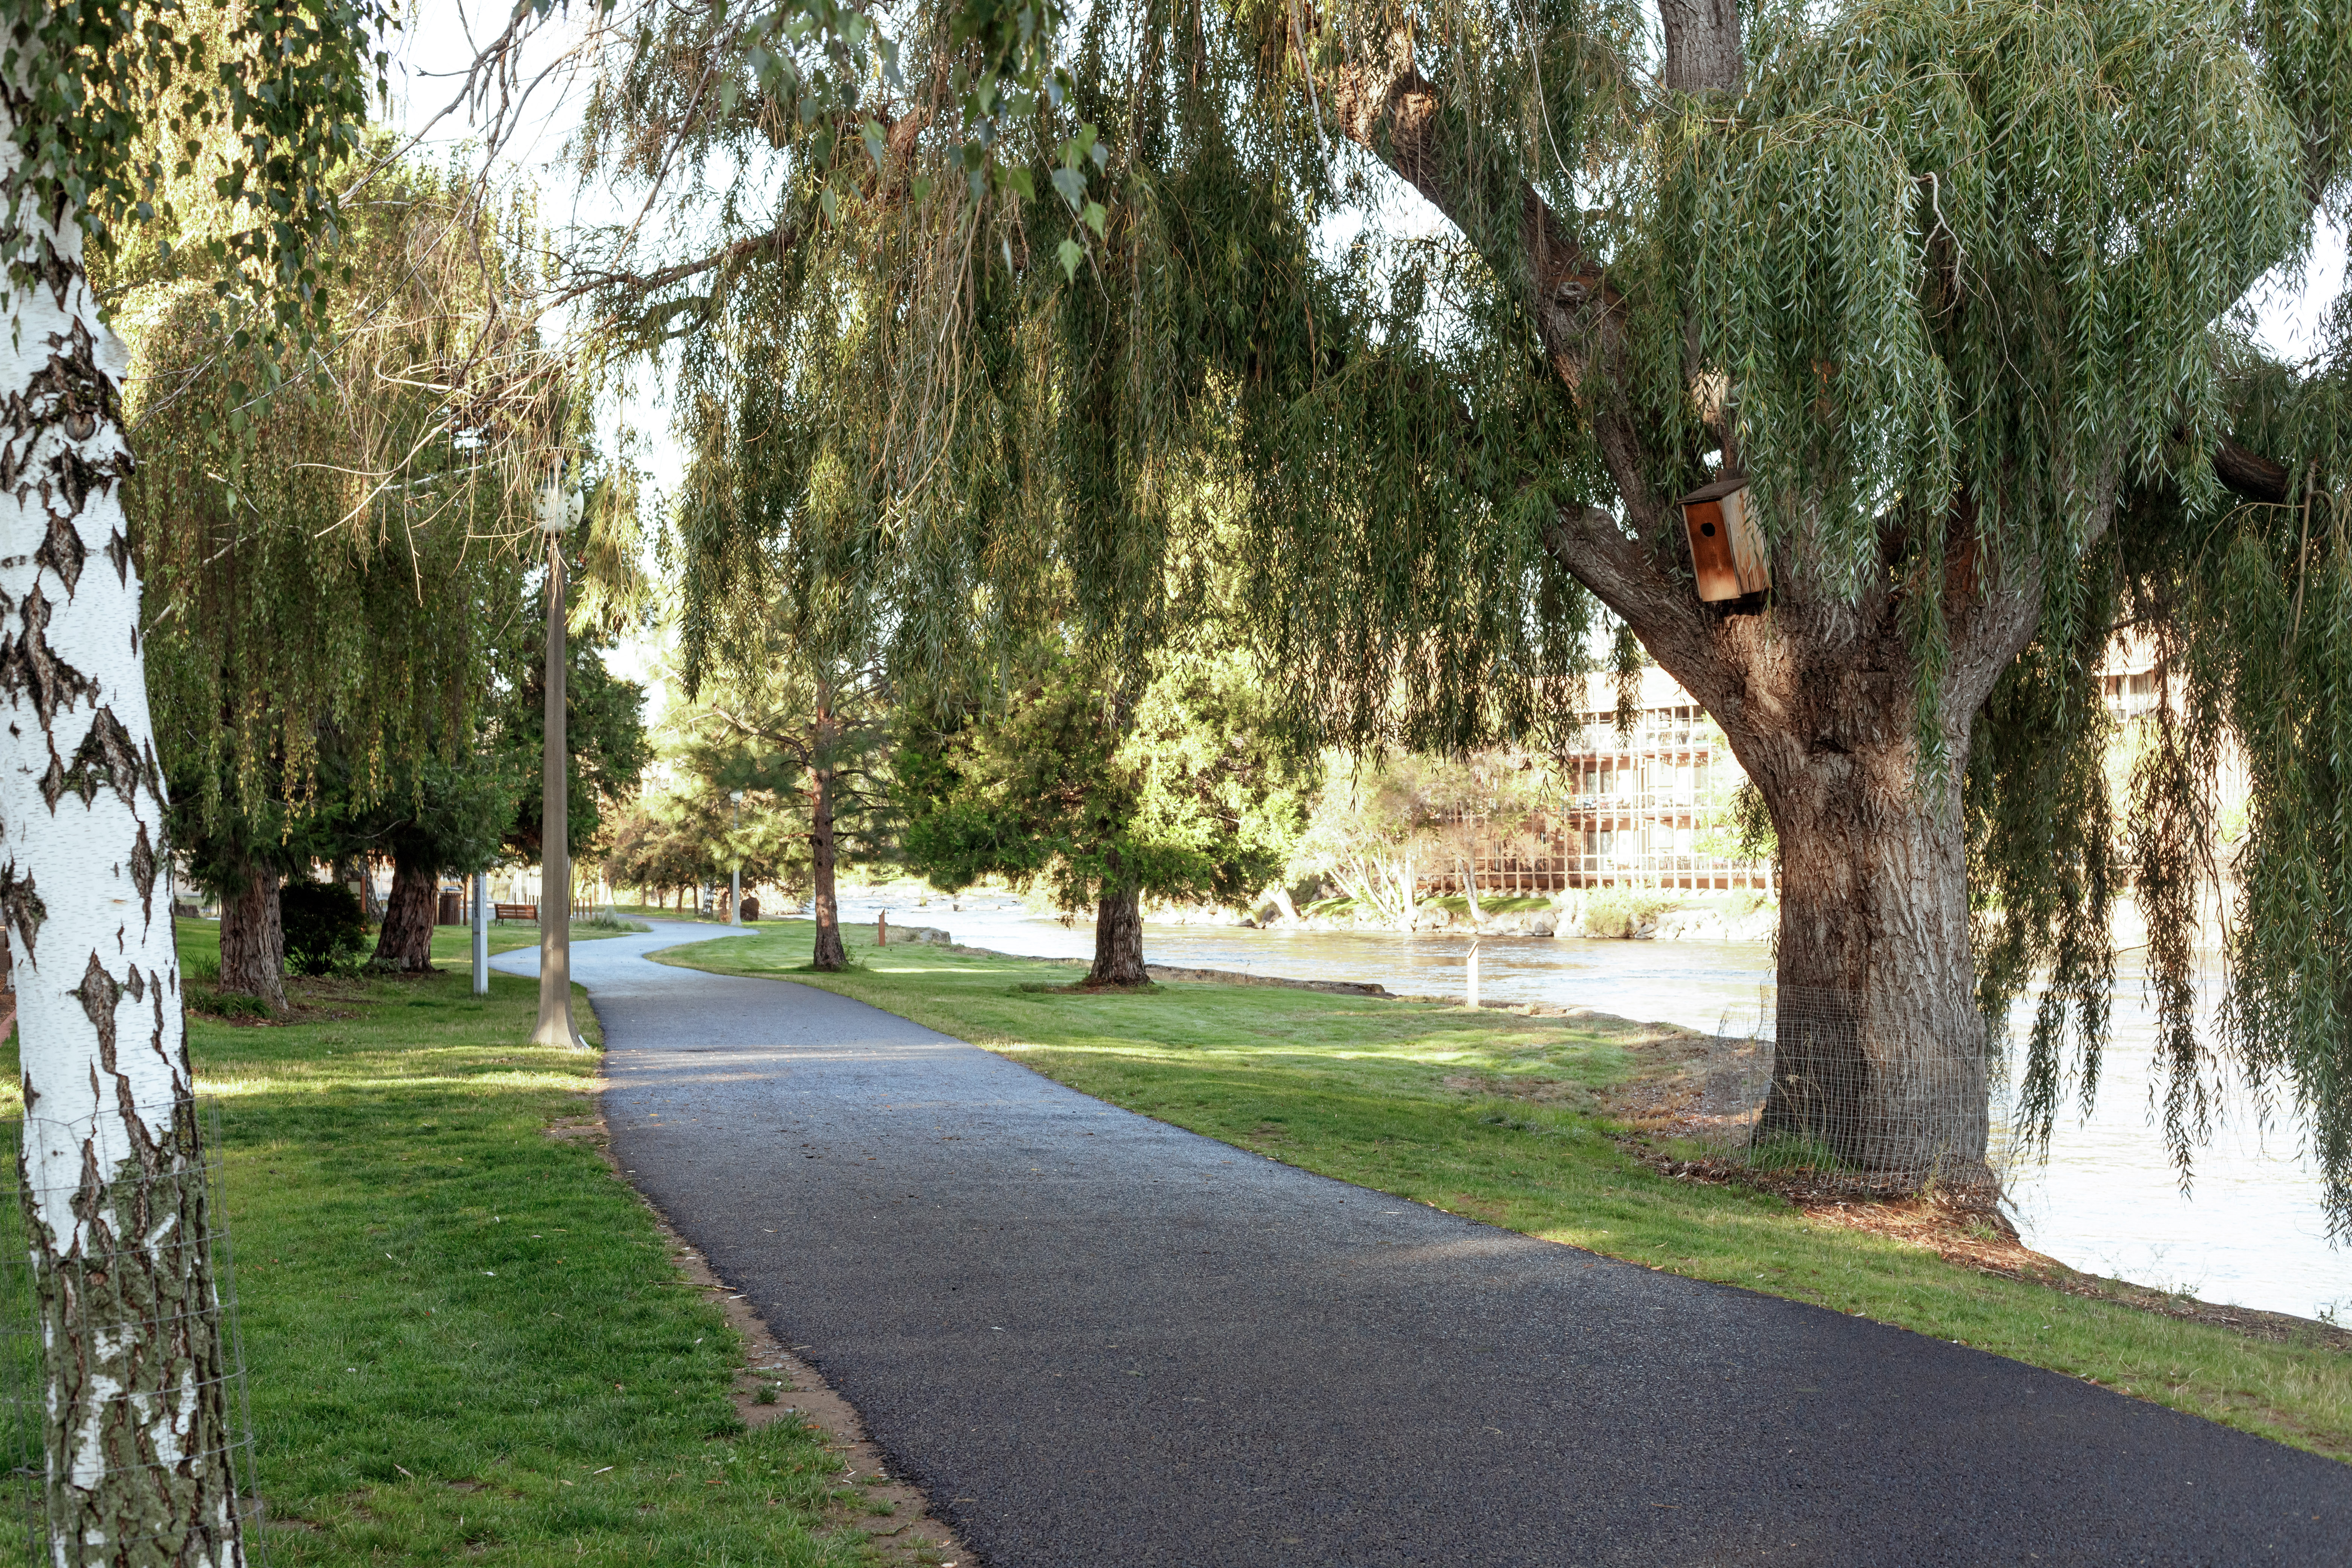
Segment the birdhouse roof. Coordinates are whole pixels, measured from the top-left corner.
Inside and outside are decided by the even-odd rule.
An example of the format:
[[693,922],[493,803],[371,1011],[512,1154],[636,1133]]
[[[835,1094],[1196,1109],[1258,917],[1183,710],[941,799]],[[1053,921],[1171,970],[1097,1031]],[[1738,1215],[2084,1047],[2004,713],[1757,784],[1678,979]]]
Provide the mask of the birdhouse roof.
[[1720,479],[1684,496],[1677,504],[1685,506],[1718,500],[1746,488],[1748,482],[1744,476],[1734,476]]

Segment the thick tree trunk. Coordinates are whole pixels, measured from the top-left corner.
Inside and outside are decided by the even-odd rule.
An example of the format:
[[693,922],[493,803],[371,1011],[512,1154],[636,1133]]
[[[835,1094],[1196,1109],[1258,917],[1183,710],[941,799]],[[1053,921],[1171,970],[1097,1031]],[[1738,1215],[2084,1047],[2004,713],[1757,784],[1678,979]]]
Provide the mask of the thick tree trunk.
[[225,892],[220,900],[220,988],[223,992],[258,997],[275,1010],[284,1010],[287,1005],[283,985],[286,957],[279,903],[280,877],[275,870],[253,869],[243,885]]
[[[572,900],[568,806],[568,714],[565,602],[566,567],[561,527],[548,532],[548,571],[545,599],[541,860],[539,1006],[532,1044],[586,1048],[572,1011],[569,924]],[[576,489],[566,489],[561,468],[541,492],[542,527],[570,510],[572,521],[577,521]]]
[[835,883],[836,846],[832,790],[833,781],[830,770],[819,768],[811,771],[811,845],[814,889],[813,903],[816,930],[812,967],[822,972],[837,972],[846,967],[847,962],[840,928]]
[[1150,983],[1143,957],[1139,894],[1131,889],[1114,891],[1106,889],[1098,901],[1096,926],[1096,950],[1093,963],[1084,983],[1087,986],[1139,986]]
[[1737,92],[1742,81],[1743,54],[1738,0],[1660,0],[1660,14],[1665,50],[1662,79],[1668,89],[1691,92],[1713,90]]
[[[68,203],[28,197],[3,221],[32,279],[5,284],[13,331],[0,349],[0,906],[16,964],[25,1114],[19,1171],[43,1348],[47,1557],[56,1565],[151,1563],[230,1568],[244,1562],[228,1455],[228,1387],[173,931],[163,868],[164,805],[142,666],[140,582],[131,566],[119,487],[130,466],[118,403],[127,355],[100,320],[83,269],[79,215]],[[19,59],[16,75],[0,82],[0,170],[20,156],[12,134],[33,68]]]
[[431,973],[431,945],[437,907],[437,876],[408,859],[396,858],[393,885],[372,963],[375,968],[400,973]]
[[1957,782],[1925,790],[1915,776],[1916,751],[1906,742],[1869,750],[1775,748],[1790,758],[1760,769],[1758,778],[1779,832],[1782,873],[1773,1073],[1758,1139],[1797,1139],[1889,1186],[1909,1189],[1928,1180],[1983,1186],[1989,1128],[1987,1034],[1974,1000],[1965,843]]

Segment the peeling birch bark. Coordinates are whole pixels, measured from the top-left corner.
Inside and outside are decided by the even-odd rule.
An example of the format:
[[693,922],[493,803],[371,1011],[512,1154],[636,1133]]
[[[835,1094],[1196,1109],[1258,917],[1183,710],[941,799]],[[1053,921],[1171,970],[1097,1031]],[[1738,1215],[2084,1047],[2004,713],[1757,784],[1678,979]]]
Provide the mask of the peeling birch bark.
[[[51,1563],[241,1566],[244,1559],[228,1459],[227,1376],[164,860],[163,799],[145,689],[139,603],[119,489],[131,464],[119,415],[127,353],[100,321],[84,274],[79,214],[25,202],[6,220],[40,259],[33,287],[6,283],[13,338],[0,338],[0,907],[16,965],[26,1121],[19,1171],[38,1298],[46,1385],[47,1501]],[[17,150],[0,123],[0,171],[13,172]],[[0,120],[12,120],[20,100],[0,83]]]

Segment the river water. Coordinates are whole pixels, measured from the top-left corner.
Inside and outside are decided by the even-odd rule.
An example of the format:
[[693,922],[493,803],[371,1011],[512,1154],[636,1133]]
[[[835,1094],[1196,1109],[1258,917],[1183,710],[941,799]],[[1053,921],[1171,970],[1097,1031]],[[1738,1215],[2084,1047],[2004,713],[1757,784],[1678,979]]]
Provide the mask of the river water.
[[[2123,955],[2098,1101],[2089,1117],[2062,1113],[2046,1161],[2020,1163],[2011,1173],[2009,1209],[2027,1244],[2079,1269],[2225,1302],[2311,1317],[2352,1311],[2352,1250],[2327,1242],[2316,1169],[2302,1157],[2302,1124],[2284,1110],[2265,1131],[2244,1093],[2231,1094],[2214,1139],[2199,1152],[2188,1194],[2168,1162],[2149,1094],[2152,1021],[2132,954]],[[1479,943],[1482,1001],[1587,1006],[1604,1013],[1712,1032],[1727,1017],[1754,1019],[1771,973],[1764,944],[1486,938]],[[1148,923],[1144,932],[1147,962],[1298,978],[1372,981],[1401,994],[1462,997],[1469,940],[1447,933],[1329,932]],[[984,895],[930,900],[844,897],[844,921],[871,920],[884,907],[894,922],[945,928],[957,942],[1026,956],[1091,958],[1092,927],[1035,917],[1015,901]]]

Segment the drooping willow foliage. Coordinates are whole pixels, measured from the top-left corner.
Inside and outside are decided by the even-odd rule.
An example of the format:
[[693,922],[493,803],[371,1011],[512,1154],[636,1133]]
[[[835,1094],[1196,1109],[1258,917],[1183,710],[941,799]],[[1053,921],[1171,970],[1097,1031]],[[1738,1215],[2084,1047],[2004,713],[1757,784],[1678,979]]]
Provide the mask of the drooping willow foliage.
[[[1591,603],[1522,531],[1487,529],[1486,495],[1516,484],[1531,516],[1558,481],[1522,435],[1538,421],[1568,422],[1537,395],[1525,344],[1503,350],[1482,388],[1467,387],[1421,332],[1425,300],[1451,289],[1492,310],[1494,289],[1456,250],[1427,245],[1383,273],[1321,255],[1315,225],[1349,180],[1302,119],[1266,132],[1255,114],[1270,101],[1245,45],[1215,10],[1180,5],[1146,19],[1102,7],[1071,43],[1072,120],[1100,129],[1112,217],[1073,281],[1058,266],[1058,243],[1079,219],[1049,203],[975,205],[940,163],[955,143],[933,100],[898,105],[880,166],[854,146],[826,161],[751,96],[724,116],[692,88],[721,47],[688,47],[687,20],[636,37],[599,94],[587,171],[670,181],[676,204],[746,237],[604,268],[607,318],[625,345],[674,356],[679,423],[695,465],[676,512],[686,668],[714,657],[744,598],[784,601],[817,643],[841,649],[881,640],[911,689],[955,690],[1050,623],[1066,626],[1108,668],[1130,669],[1206,613],[1244,614],[1276,657],[1326,661],[1333,678],[1295,687],[1353,692],[1363,667],[1418,665],[1442,689],[1400,676],[1372,705],[1317,714],[1352,732],[1404,731],[1431,742],[1565,714],[1563,675],[1582,668]],[[1383,556],[1419,558],[1413,576],[1352,604],[1346,642],[1313,635],[1331,608],[1319,584],[1365,576]],[[1255,559],[1294,557],[1297,573],[1248,573],[1250,594],[1230,589]],[[1045,172],[1064,127],[1047,120],[1029,129]],[[1434,400],[1453,410],[1459,432],[1432,436],[1424,416]],[[762,183],[786,195],[772,210],[752,205]],[[1482,422],[1478,397],[1509,406]]]
[[184,278],[161,247],[130,253],[102,282],[114,293],[113,321],[134,349],[129,403],[137,469],[126,497],[132,553],[146,579],[144,643],[162,763],[173,790],[174,832],[223,878],[304,856],[303,830],[329,807],[362,813],[394,790],[416,790],[423,763],[469,763],[498,680],[513,680],[511,654],[528,639],[527,559],[514,548],[515,516],[559,437],[562,413],[547,393],[552,363],[519,304],[532,286],[521,257],[531,226],[529,210],[491,201],[461,170],[383,168],[347,206],[339,257],[350,268],[328,316],[333,332],[283,365],[286,389],[257,402],[204,275]]
[[[1757,0],[1725,66],[1622,0],[1123,2],[1093,6],[1064,46],[1076,94],[1028,129],[1039,191],[1078,119],[1100,129],[1108,226],[1073,282],[1056,259],[1076,220],[1052,201],[974,200],[950,174],[949,10],[915,5],[898,17],[910,86],[872,153],[773,116],[748,91],[719,110],[692,83],[730,68],[721,13],[681,3],[614,58],[590,164],[665,188],[669,234],[718,238],[667,253],[616,230],[596,261],[615,336],[677,356],[703,421],[776,496],[686,540],[688,617],[709,614],[755,560],[798,593],[817,540],[856,540],[880,626],[908,658],[963,659],[999,625],[1055,614],[1115,649],[1149,643],[1200,609],[1174,565],[1208,561],[1244,586],[1219,596],[1324,734],[1443,747],[1558,733],[1610,608],[1713,706],[1738,744],[1808,745],[1759,693],[1774,661],[1883,660],[1927,814],[1961,775],[1975,950],[1950,954],[1996,1014],[2037,983],[2021,1081],[2031,1129],[2095,1089],[2116,967],[2113,914],[2128,895],[2147,917],[2166,1126],[2185,1168],[2231,1063],[2308,1114],[2337,1231],[2352,1227],[2352,854],[2342,761],[2352,709],[2345,510],[2349,322],[2317,365],[2266,364],[2236,314],[2265,273],[2305,254],[2319,211],[2352,205],[2352,32],[2336,0]],[[1733,472],[1748,478],[1775,563],[1771,598],[1728,614],[1695,604],[1675,498]],[[2118,634],[2158,656],[2164,698],[2119,778],[2097,671]],[[2227,895],[2228,995],[2200,1023],[2199,916]],[[2252,802],[2241,838],[2221,837],[2219,777],[2242,768]]]

